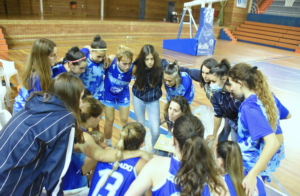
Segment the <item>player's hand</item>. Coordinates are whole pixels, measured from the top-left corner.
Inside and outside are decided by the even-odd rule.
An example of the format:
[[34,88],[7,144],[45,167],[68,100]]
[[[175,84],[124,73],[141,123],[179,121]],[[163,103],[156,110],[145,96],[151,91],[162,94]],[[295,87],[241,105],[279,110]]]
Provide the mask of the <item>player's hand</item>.
[[242,184],[245,189],[245,192],[247,196],[254,196],[256,191],[256,193],[258,196],[259,194],[257,187],[257,180],[256,176],[252,176],[250,172],[248,174],[243,180]]
[[111,62],[111,61],[109,57],[107,56],[105,56],[104,61],[104,67],[106,70],[109,66],[110,68]]
[[208,135],[206,139],[206,140],[208,143],[216,138],[216,135]]
[[142,152],[141,158],[146,159],[144,160],[148,161],[153,158],[153,155],[144,151],[140,151]]

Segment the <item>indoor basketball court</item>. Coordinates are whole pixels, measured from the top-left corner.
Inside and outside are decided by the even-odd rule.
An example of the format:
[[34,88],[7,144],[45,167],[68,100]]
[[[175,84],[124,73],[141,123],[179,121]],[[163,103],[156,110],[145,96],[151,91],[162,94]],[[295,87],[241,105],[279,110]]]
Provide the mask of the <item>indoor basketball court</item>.
[[[107,55],[116,54],[117,50],[120,45],[126,46],[133,50],[135,60],[144,44],[152,44],[159,54],[160,58],[164,58],[171,62],[175,60],[179,61],[179,65],[191,69],[199,69],[205,59],[212,57],[219,62],[225,58],[230,62],[231,66],[243,62],[256,66],[267,76],[271,90],[292,115],[291,119],[280,121],[284,136],[285,152],[285,158],[281,162],[275,173],[271,173],[272,183],[265,183],[267,195],[288,195],[293,196],[300,195],[300,174],[299,159],[300,147],[299,142],[300,134],[297,122],[300,118],[300,13],[300,1],[278,0],[228,0],[224,2],[212,1],[212,8],[214,8],[214,21],[213,30],[215,42],[213,55],[193,55],[174,50],[166,49],[165,40],[177,40],[181,28],[180,39],[192,39],[198,34],[194,24],[199,28],[199,17],[201,12],[200,5],[190,6],[190,10],[182,18],[182,11],[187,0],[162,1],[158,0],[130,0],[126,1],[114,0],[78,0],[76,8],[70,8],[70,2],[65,0],[8,0],[4,4],[0,3],[0,26],[1,30],[0,59],[8,61],[13,61],[20,78],[28,55],[35,40],[39,38],[49,38],[57,44],[57,50],[58,60],[62,58],[72,46],[83,47],[90,44],[98,33],[107,45]],[[195,97],[190,108],[195,111],[202,105],[213,107],[198,82],[193,81],[195,89]],[[6,109],[11,113],[15,98],[18,94],[16,76],[11,76],[10,83],[11,93],[7,92],[9,105],[4,97]],[[116,111],[113,132],[112,147],[116,146],[120,138],[119,134],[121,127],[118,110]],[[162,117],[166,98],[166,90],[162,87],[163,94],[160,100],[160,112]],[[132,102],[130,107],[129,122],[136,121]],[[167,124],[160,126],[160,133],[165,134],[167,130]],[[100,125],[102,132],[106,120],[101,120]],[[146,116],[146,128],[151,123]],[[131,91],[134,80],[129,85]],[[225,15],[220,17],[221,9]],[[205,133],[206,136],[212,134],[212,129],[210,133]],[[194,23],[189,15],[193,16]],[[198,117],[206,114],[197,114]]]

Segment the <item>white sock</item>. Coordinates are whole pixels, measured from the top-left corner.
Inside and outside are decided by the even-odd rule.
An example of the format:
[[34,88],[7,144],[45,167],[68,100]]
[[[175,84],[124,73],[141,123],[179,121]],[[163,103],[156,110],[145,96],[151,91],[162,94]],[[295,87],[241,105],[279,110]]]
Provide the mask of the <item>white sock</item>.
[[109,145],[111,146],[112,144],[112,138],[110,139],[105,139],[105,142]]

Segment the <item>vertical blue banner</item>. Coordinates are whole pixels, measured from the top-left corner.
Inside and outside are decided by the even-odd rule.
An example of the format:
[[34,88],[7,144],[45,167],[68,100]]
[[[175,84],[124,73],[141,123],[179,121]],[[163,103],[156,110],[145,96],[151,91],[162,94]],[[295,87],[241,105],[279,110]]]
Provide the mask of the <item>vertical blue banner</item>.
[[200,14],[199,27],[197,33],[195,37],[198,41],[197,54],[197,56],[204,55],[212,55],[214,54],[214,50],[216,39],[215,41],[213,27],[214,13],[214,9],[212,8],[201,8]]

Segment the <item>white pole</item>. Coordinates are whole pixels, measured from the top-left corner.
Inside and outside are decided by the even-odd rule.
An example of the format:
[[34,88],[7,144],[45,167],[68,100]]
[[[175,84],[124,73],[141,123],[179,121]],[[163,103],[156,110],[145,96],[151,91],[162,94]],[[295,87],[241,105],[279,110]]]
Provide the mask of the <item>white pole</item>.
[[43,0],[40,0],[40,14],[43,15]]
[[101,18],[103,18],[104,14],[104,0],[101,0]]

